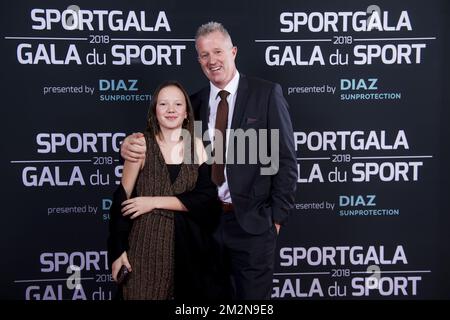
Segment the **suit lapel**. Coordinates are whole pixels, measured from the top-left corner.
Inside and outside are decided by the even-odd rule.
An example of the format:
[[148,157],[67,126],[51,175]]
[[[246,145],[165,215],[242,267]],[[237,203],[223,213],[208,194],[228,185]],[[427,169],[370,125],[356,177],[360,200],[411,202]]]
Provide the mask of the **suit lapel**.
[[248,82],[245,76],[241,74],[240,76],[236,100],[234,108],[232,121],[230,129],[237,129],[241,127],[240,125],[245,109],[247,99],[248,95]]
[[[201,103],[199,113],[201,123],[202,127],[202,135],[208,130],[209,114],[209,100],[210,90],[209,85],[208,87],[203,90],[202,90],[200,98]],[[204,141],[205,146],[209,144],[210,142],[209,135],[207,134],[205,135],[206,139]],[[203,136],[201,137],[203,140]]]

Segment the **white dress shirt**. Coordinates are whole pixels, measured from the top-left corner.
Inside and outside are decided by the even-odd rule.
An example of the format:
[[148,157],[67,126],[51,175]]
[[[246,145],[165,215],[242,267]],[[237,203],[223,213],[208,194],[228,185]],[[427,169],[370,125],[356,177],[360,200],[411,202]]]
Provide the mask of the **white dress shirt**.
[[[210,140],[213,144],[214,138],[214,134],[217,110],[220,99],[218,94],[221,90],[225,90],[230,93],[227,98],[227,101],[229,106],[227,128],[230,129],[233,116],[233,113],[236,100],[237,92],[239,81],[240,76],[237,70],[236,73],[232,80],[228,83],[224,89],[220,89],[210,82],[209,113],[208,129]],[[218,194],[220,199],[224,202],[232,203],[231,197],[228,185],[226,169],[226,165],[224,171],[225,180],[223,184],[218,187]],[[227,129],[226,137],[226,144],[228,146],[229,132]],[[226,149],[225,156],[227,153]]]

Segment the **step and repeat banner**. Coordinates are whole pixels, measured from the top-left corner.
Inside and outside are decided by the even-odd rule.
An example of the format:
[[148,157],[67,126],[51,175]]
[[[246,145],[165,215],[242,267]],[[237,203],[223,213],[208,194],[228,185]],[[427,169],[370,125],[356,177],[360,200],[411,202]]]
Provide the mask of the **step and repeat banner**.
[[221,22],[227,27],[238,50],[237,63],[239,72],[280,83],[290,106],[298,164],[296,204],[288,223],[279,236],[272,299],[449,299],[450,293],[449,139],[449,89],[448,6],[446,0],[424,1],[243,1],[232,3],[213,1],[118,1],[19,1],[2,3],[1,38],[2,117],[1,162],[3,190],[2,213],[0,298],[26,300],[105,300],[113,298],[116,290],[108,268],[106,242],[112,193],[119,183],[122,170],[119,148],[124,136],[144,129],[151,94],[160,82],[170,79],[177,79],[192,93],[208,84],[197,61],[194,38],[197,26],[212,20]]

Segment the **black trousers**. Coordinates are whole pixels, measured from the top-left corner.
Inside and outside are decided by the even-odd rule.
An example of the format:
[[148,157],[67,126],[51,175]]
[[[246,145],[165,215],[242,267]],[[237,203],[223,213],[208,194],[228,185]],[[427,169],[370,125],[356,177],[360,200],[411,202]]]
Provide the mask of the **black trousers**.
[[241,228],[236,219],[234,212],[222,213],[220,224],[214,235],[215,238],[219,245],[224,263],[223,270],[229,274],[230,278],[230,295],[233,300],[266,300],[270,299],[272,288],[272,282],[274,266],[277,233],[274,225],[267,231],[259,235],[253,235],[246,232]]

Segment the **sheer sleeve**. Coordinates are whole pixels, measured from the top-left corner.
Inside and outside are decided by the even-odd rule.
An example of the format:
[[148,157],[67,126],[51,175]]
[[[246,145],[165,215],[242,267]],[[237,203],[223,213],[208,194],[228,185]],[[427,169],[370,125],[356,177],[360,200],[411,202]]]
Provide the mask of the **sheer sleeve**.
[[[107,242],[108,256],[108,262],[110,267],[115,260],[125,251],[129,250],[128,238],[132,225],[132,220],[127,217],[124,217],[121,212],[121,205],[123,201],[127,200],[127,196],[122,184],[121,183],[116,190],[113,195],[112,204],[110,208],[109,233]],[[133,190],[131,197],[136,197],[136,190]]]
[[196,184],[193,190],[182,193],[175,196],[179,199],[188,210],[189,211],[196,211],[200,210],[209,205],[212,201],[216,201],[218,196],[217,193],[217,188],[211,180],[211,166],[205,163],[204,163],[199,166],[198,172],[198,176]]
[[186,214],[198,223],[205,224],[212,227],[216,224],[220,213],[220,203],[218,199],[217,187],[211,180],[211,166],[206,163],[199,165],[197,182],[193,190],[176,195],[175,195],[182,203],[186,207],[188,211]]

